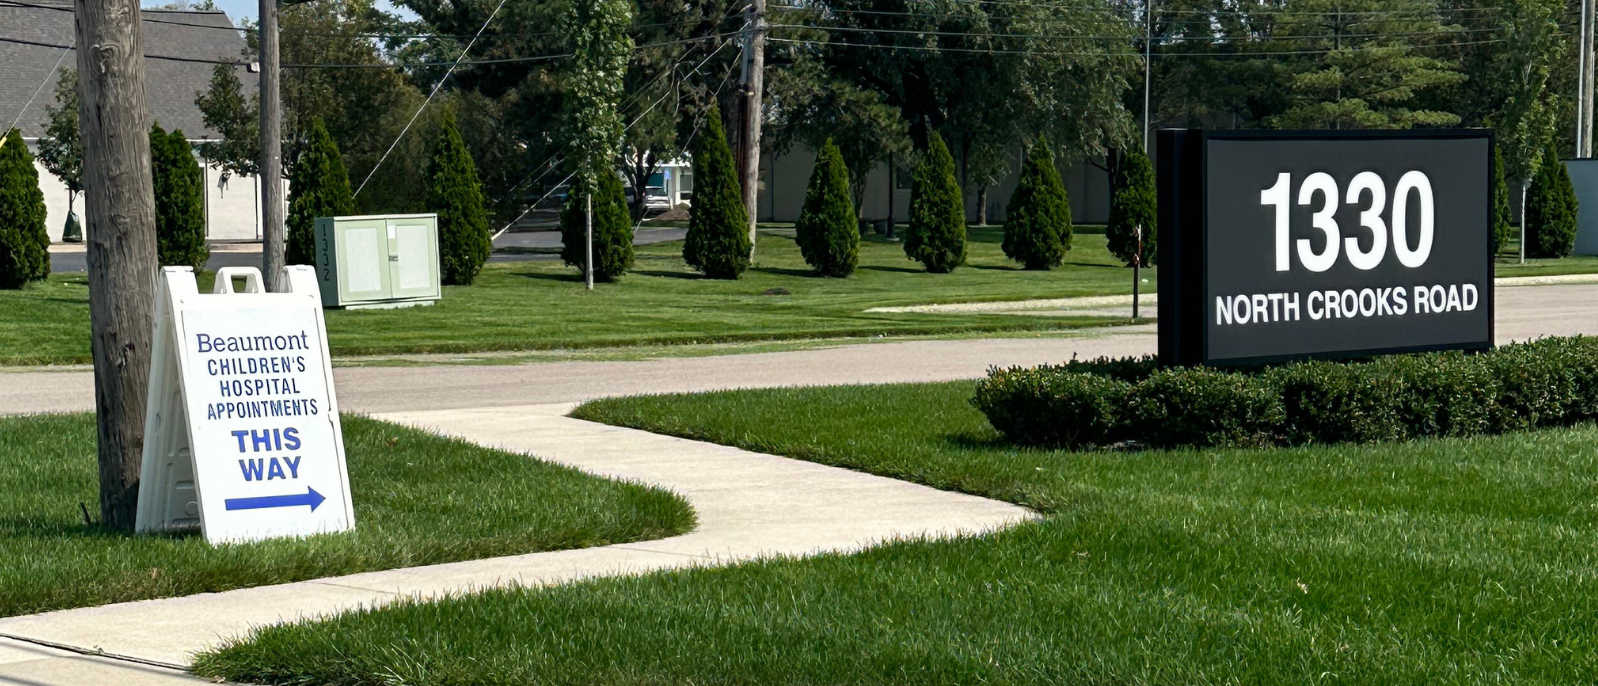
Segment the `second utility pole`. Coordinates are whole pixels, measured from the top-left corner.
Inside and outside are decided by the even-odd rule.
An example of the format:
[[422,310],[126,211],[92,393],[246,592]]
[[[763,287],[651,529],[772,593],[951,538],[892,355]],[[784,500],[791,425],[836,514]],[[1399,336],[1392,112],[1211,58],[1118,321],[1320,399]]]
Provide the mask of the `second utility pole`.
[[259,0],[259,89],[260,131],[259,178],[260,182],[263,249],[263,279],[267,292],[283,292],[288,286],[282,282],[286,236],[285,231],[281,171],[281,120],[279,82],[280,75],[277,0]]
[[762,114],[763,77],[764,65],[765,0],[750,0],[748,26],[744,44],[742,82],[744,87],[740,141],[741,147],[740,166],[744,206],[747,212],[751,261],[754,256],[757,237],[757,221]]

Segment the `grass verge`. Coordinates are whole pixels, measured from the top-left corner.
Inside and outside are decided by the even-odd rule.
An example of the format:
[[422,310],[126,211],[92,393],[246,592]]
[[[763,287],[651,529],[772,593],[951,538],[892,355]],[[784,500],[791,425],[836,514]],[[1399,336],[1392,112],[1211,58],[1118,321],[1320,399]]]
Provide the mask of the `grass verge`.
[[571,469],[362,417],[345,416],[343,423],[357,527],[352,533],[211,547],[199,535],[139,536],[111,532],[86,524],[79,503],[96,510],[95,424],[91,414],[0,417],[0,524],[0,616],[281,583],[367,571],[650,539],[682,533],[694,527],[694,512],[682,498],[660,490],[597,478]]
[[1018,449],[1003,444],[968,402],[973,386],[962,383],[747,391],[598,401],[579,409],[580,416],[848,467],[1026,504],[1047,514],[1045,520],[978,539],[890,544],[858,555],[775,561],[408,604],[271,629],[199,659],[201,674],[272,684],[658,684],[1145,684],[1310,683],[1377,684],[1592,683],[1598,673],[1598,580],[1591,541],[1598,521],[1598,431],[1589,426],[1473,439],[1262,450],[1071,452]]
[[[927,274],[905,257],[901,244],[872,239],[862,241],[859,270],[848,279],[818,278],[804,263],[791,236],[762,233],[757,264],[738,281],[702,280],[682,262],[680,241],[640,246],[635,271],[616,284],[604,284],[586,292],[576,270],[551,260],[489,264],[473,287],[445,287],[443,299],[434,306],[397,310],[327,311],[329,346],[334,356],[534,350],[826,338],[1050,331],[1121,322],[1107,317],[1040,317],[1005,315],[890,314],[862,312],[870,307],[984,300],[1014,300],[1130,293],[1132,276],[1105,251],[1103,236],[1078,236],[1064,266],[1048,272],[1023,271],[1002,256],[1000,228],[972,229],[968,265],[950,274]],[[56,275],[46,283],[21,291],[0,292],[0,365],[69,364],[89,362],[88,284],[84,275]]]

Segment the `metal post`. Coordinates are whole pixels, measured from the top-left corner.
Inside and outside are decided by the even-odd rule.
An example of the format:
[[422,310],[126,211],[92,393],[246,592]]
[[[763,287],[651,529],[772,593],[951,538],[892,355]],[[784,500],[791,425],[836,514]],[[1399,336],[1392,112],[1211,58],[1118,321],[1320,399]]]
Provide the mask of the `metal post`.
[[282,281],[286,238],[281,175],[281,117],[279,83],[279,42],[277,16],[277,0],[258,0],[259,22],[260,74],[259,78],[260,140],[259,172],[260,176],[263,247],[263,280],[267,292],[284,292],[288,285]]
[[1526,207],[1526,196],[1527,192],[1526,183],[1522,181],[1520,193],[1520,228],[1518,246],[1518,255],[1519,263],[1523,265],[1525,263],[1527,248],[1527,219],[1525,211]]
[[1132,318],[1136,321],[1139,317],[1140,268],[1141,264],[1142,240],[1142,236],[1143,230],[1141,225],[1135,226],[1136,246],[1136,251],[1134,255],[1134,274],[1132,312]]
[[586,286],[588,290],[593,290],[594,286],[593,242],[592,211],[592,193],[588,193],[585,197],[585,228],[586,232],[585,253],[585,264]]

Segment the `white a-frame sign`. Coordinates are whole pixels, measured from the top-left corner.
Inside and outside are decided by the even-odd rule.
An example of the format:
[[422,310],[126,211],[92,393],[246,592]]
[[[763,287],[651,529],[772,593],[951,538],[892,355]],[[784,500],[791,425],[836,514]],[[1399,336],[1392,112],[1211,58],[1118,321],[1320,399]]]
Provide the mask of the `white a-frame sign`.
[[[238,542],[350,530],[354,519],[318,284],[311,267],[291,266],[285,270],[289,293],[264,293],[259,272],[252,268],[219,269],[213,294],[200,294],[190,267],[165,267],[160,273],[136,530],[145,533],[201,528],[208,543]],[[244,292],[234,293],[233,279],[244,278]]]

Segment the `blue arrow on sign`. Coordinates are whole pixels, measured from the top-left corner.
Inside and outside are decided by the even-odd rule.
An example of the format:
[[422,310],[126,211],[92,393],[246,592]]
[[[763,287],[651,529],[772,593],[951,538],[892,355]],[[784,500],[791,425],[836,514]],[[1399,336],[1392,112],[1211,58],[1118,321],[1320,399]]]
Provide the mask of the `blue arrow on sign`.
[[229,511],[307,506],[313,511],[327,499],[312,488],[308,487],[305,494],[254,497],[244,498],[225,499],[225,509]]

